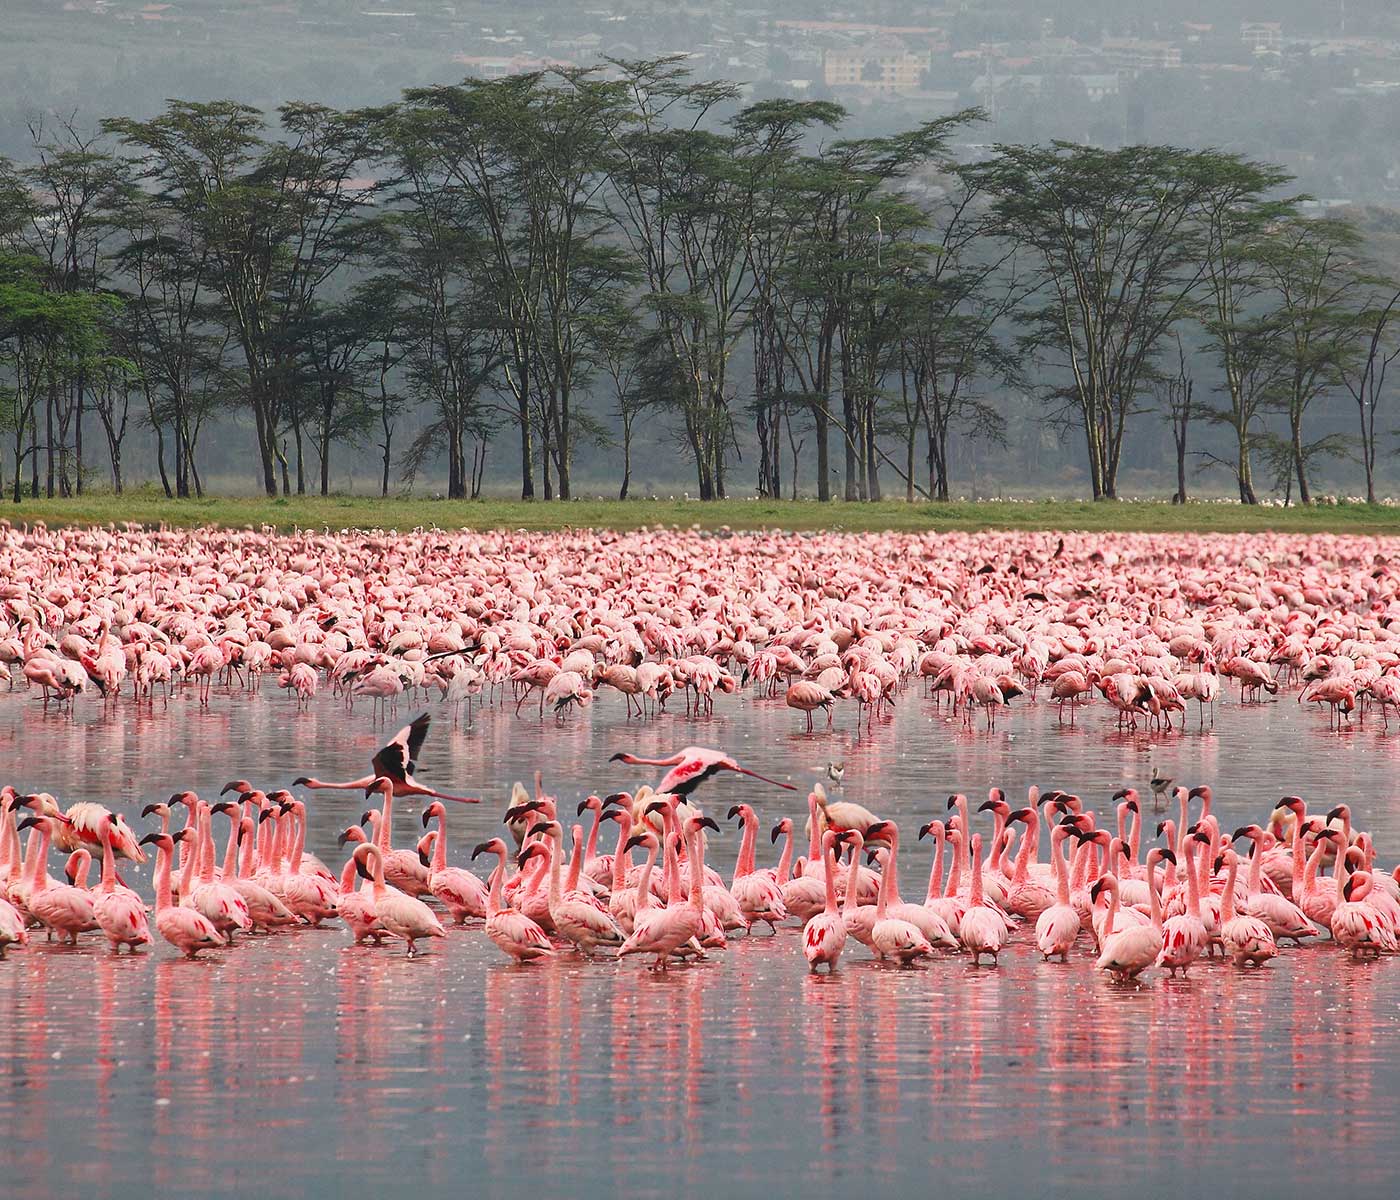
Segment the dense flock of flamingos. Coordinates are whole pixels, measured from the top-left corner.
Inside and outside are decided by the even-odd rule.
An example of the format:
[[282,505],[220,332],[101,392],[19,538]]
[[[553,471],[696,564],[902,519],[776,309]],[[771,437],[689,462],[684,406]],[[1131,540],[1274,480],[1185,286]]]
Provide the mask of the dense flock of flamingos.
[[[303,707],[325,686],[347,705],[368,699],[387,716],[402,703],[535,705],[571,720],[605,688],[622,693],[629,720],[708,713],[723,695],[781,696],[818,738],[814,714],[854,705],[857,730],[898,701],[945,705],[992,730],[1008,708],[1051,702],[1065,722],[1102,697],[1119,725],[1162,732],[1208,721],[1228,680],[1246,706],[1283,692],[1326,708],[1329,725],[1345,726],[1400,706],[1400,575],[1376,539],[1030,534],[712,537],[678,531],[458,534],[341,531],[280,537],[266,532],[0,529],[0,650],[15,705],[168,704],[172,693],[237,697],[271,675]],[[536,781],[533,794],[517,783],[499,836],[475,846],[470,859],[495,860],[486,880],[448,858],[452,806],[476,801],[420,784],[414,771],[430,722],[425,713],[387,742],[362,778],[336,782],[304,776],[279,789],[234,779],[212,803],[187,790],[133,814],[6,785],[0,791],[0,952],[43,934],[74,942],[91,932],[132,951],[153,942],[152,911],[119,871],[154,854],[154,933],[190,957],[253,936],[339,919],[358,943],[421,943],[469,922],[519,963],[562,955],[641,957],[657,970],[714,953],[731,937],[798,923],[807,965],[832,970],[854,942],[896,964],[960,953],[992,966],[1009,944],[1057,960],[1081,959],[1125,981],[1152,969],[1185,973],[1202,956],[1258,968],[1287,944],[1322,938],[1357,958],[1395,953],[1400,925],[1400,874],[1376,867],[1376,846],[1345,805],[1286,796],[1258,823],[1227,831],[1211,811],[1211,790],[1155,777],[1150,798],[1126,788],[1099,810],[1071,791],[1034,789],[1016,806],[996,787],[976,806],[957,793],[916,832],[933,846],[923,899],[901,897],[898,823],[813,786],[805,807],[771,825],[777,865],[758,866],[759,796],[795,786],[752,772],[722,752],[691,746],[663,759],[614,754],[623,764],[665,771],[655,784],[584,800],[571,814]],[[339,840],[350,852],[338,873],[307,852],[308,794],[329,787],[378,800]],[[697,803],[700,787],[724,772],[739,775],[747,802],[727,807],[742,832],[728,881],[709,864],[723,825]],[[413,848],[395,844],[394,802],[423,800]],[[613,852],[599,848],[605,821],[617,825]],[[52,852],[62,855],[62,879],[49,875]]]

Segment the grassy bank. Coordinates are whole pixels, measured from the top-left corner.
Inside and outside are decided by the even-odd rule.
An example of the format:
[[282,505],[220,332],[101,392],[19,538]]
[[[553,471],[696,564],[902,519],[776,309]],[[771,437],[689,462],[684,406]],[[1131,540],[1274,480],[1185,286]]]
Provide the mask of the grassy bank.
[[1024,529],[1235,532],[1266,530],[1400,535],[1400,507],[1345,505],[1310,508],[1253,508],[1210,502],[1181,505],[1141,502],[960,502],[908,505],[902,502],[867,504],[733,500],[711,504],[668,500],[543,502],[529,503],[509,500],[457,501],[363,497],[221,498],[176,502],[146,491],[120,497],[97,495],[68,500],[30,500],[0,505],[0,518],[17,524],[41,521],[51,526],[134,522],[146,525],[301,528],[503,528],[546,529],[589,526],[623,530],[649,525],[851,531]]

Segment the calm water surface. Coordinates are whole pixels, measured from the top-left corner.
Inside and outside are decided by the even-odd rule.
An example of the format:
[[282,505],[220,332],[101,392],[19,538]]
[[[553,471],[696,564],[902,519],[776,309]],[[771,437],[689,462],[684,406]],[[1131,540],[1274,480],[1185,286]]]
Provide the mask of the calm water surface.
[[[1040,963],[1022,934],[995,971],[952,958],[907,971],[877,965],[853,942],[833,978],[807,976],[795,927],[736,941],[704,963],[657,977],[635,962],[559,960],[522,969],[508,964],[476,927],[453,931],[420,959],[352,945],[340,928],[253,939],[203,962],[183,962],[165,945],[137,958],[114,957],[90,934],[77,950],[36,942],[0,966],[0,1163],[4,1197],[183,1195],[331,1196],[416,1186],[423,1194],[780,1195],[800,1188],[878,1187],[893,1194],[1030,1195],[1296,1194],[1327,1186],[1393,1195],[1400,1175],[1400,961],[1354,965],[1326,945],[1288,951],[1257,974],[1202,962],[1184,982],[1152,972],[1140,987],[1097,978],[1084,955],[1067,966]],[[806,785],[828,758],[847,761],[845,794],[914,830],[956,790],[1065,786],[1104,808],[1116,787],[1144,784],[1154,761],[1183,781],[1212,783],[1224,824],[1263,817],[1279,794],[1301,792],[1315,808],[1346,800],[1393,863],[1400,829],[1391,786],[1400,758],[1400,728],[1328,733],[1324,717],[1284,699],[1255,708],[1222,703],[1213,730],[1119,736],[1107,707],[1081,712],[1076,728],[1057,726],[1053,705],[1024,705],[992,734],[964,729],[911,690],[892,719],[858,740],[845,710],[835,731],[808,738],[782,702],[721,697],[716,718],[625,721],[621,697],[608,696],[569,722],[491,709],[458,727],[441,711],[422,758],[420,777],[485,799],[480,809],[450,808],[451,859],[464,864],[470,845],[494,832],[511,782],[540,770],[563,804],[650,778],[606,759],[620,747],[655,756],[688,743],[723,746],[753,768]],[[307,771],[325,778],[357,777],[391,729],[324,696],[304,715],[272,690],[259,697],[216,695],[207,713],[187,697],[139,714],[129,702],[57,717],[22,695],[0,697],[0,758],[9,782],[121,807],[136,826],[140,805],[189,786],[208,796],[239,775],[271,788]],[[765,822],[802,812],[800,798],[726,778],[702,794],[714,816],[747,798]],[[363,808],[358,794],[314,795],[310,847],[337,865],[336,833]],[[928,844],[905,850],[906,891],[921,894]],[[727,875],[738,840],[729,829],[710,846]],[[396,840],[405,845],[420,808],[408,804]]]

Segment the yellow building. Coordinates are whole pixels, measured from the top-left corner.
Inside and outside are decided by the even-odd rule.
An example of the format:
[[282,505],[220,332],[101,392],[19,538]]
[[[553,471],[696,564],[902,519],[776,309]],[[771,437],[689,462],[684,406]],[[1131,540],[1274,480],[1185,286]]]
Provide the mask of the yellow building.
[[902,41],[886,39],[847,49],[828,49],[824,59],[824,81],[830,87],[858,87],[885,94],[916,92],[922,88],[924,75],[930,65],[930,54],[911,52]]

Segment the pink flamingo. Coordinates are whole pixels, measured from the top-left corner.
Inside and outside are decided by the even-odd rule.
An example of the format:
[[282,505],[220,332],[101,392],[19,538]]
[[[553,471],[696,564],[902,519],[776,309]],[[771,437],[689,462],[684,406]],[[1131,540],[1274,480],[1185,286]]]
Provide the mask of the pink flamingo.
[[477,845],[472,854],[473,860],[482,853],[496,853],[500,862],[490,876],[485,932],[498,948],[518,962],[528,962],[553,956],[555,951],[545,931],[534,921],[523,913],[502,904],[502,893],[508,851],[505,842],[498,837]]
[[417,940],[430,937],[446,937],[446,932],[435,914],[422,901],[386,886],[384,876],[383,853],[380,847],[371,841],[357,846],[351,855],[361,876],[372,880],[372,894],[375,916],[386,931],[406,941],[408,957],[417,957]]
[[1068,871],[1061,848],[1064,841],[1071,833],[1071,827],[1062,825],[1055,828],[1051,835],[1051,864],[1054,870],[1056,886],[1055,903],[1043,909],[1038,916],[1035,929],[1036,944],[1047,962],[1052,956],[1059,956],[1061,962],[1067,962],[1068,953],[1077,939],[1081,929],[1080,915],[1071,904]]
[[1179,969],[1184,976],[1191,965],[1208,948],[1209,934],[1202,916],[1197,870],[1195,860],[1198,844],[1209,844],[1209,836],[1199,832],[1183,842],[1187,898],[1185,912],[1167,917],[1163,923],[1163,948],[1157,964],[1166,968],[1173,977]]
[[997,965],[999,954],[1004,947],[1007,937],[1006,923],[997,913],[984,905],[983,872],[980,834],[972,834],[970,841],[971,871],[971,890],[969,904],[959,923],[959,939],[964,949],[973,955],[973,965],[979,965],[983,954],[991,957],[993,965]]
[[68,884],[57,884],[50,882],[44,869],[54,824],[59,823],[56,817],[29,816],[19,823],[18,829],[37,828],[40,841],[29,874],[29,892],[25,902],[29,913],[52,934],[57,933],[61,940],[76,944],[78,934],[99,928],[94,915],[92,896],[84,889]]
[[660,970],[666,969],[668,957],[693,939],[698,939],[704,929],[703,880],[703,839],[700,833],[702,826],[719,831],[713,819],[692,817],[685,822],[691,862],[689,896],[682,898],[677,887],[665,907],[639,909],[634,920],[634,931],[618,949],[618,957],[637,953],[654,955],[654,968]]
[[[1110,931],[1103,941],[1102,949],[1095,968],[1107,971],[1116,978],[1123,981],[1134,979],[1157,961],[1163,950],[1163,922],[1156,865],[1159,860],[1175,863],[1175,856],[1171,850],[1154,848],[1147,857],[1147,878],[1150,906],[1150,923],[1130,926]],[[1118,879],[1110,873],[1102,881],[1112,892],[1109,928],[1113,927],[1119,887]]]
[[825,900],[824,909],[810,918],[805,924],[803,934],[803,951],[811,972],[816,972],[820,965],[825,964],[829,973],[834,970],[847,940],[845,924],[837,907],[835,878],[834,845],[844,835],[828,829],[822,836],[822,850],[825,869],[823,873]]
[[[589,894],[575,888],[564,892],[561,886],[563,847],[563,828],[558,821],[537,823],[530,831],[531,836],[542,836],[550,839],[549,910],[557,933],[574,944],[579,951],[585,954],[596,947],[606,945],[619,946],[625,941],[622,931],[606,908]],[[532,843],[521,851],[518,861],[522,864],[533,854],[545,854],[545,849],[538,843]]]
[[676,752],[669,757],[656,759],[640,757],[627,752],[619,752],[612,755],[609,761],[635,765],[665,766],[671,768],[654,789],[657,794],[671,793],[681,796],[688,796],[702,783],[721,772],[729,771],[789,790],[796,790],[795,785],[774,780],[743,767],[734,759],[720,751],[691,746]]
[[[1348,874],[1340,860],[1337,871],[1339,899],[1332,916],[1331,929],[1333,939],[1352,954],[1353,958],[1378,957],[1382,951],[1394,952],[1398,946],[1395,937],[1366,899],[1372,888],[1372,877],[1369,871],[1358,870]],[[1343,857],[1348,861],[1357,851],[1349,849]]]
[[910,922],[888,914],[889,891],[893,872],[889,849],[880,846],[876,852],[882,867],[882,883],[876,907],[876,919],[871,931],[870,945],[880,959],[894,958],[902,965],[907,965],[915,959],[932,955],[933,947],[918,928]]
[[460,868],[448,867],[446,863],[446,810],[442,802],[434,800],[423,811],[421,819],[424,828],[433,817],[439,822],[433,850],[427,889],[446,907],[456,923],[461,924],[469,917],[485,918],[487,909],[487,890],[481,880],[471,872]]
[[141,844],[155,844],[157,855],[155,873],[155,917],[157,930],[165,940],[190,958],[196,957],[200,951],[225,945],[225,939],[208,919],[194,909],[173,904],[171,894],[171,866],[175,843],[191,835],[183,830],[176,834],[153,833],[141,838]]
[[[379,946],[387,934],[376,913],[371,892],[362,886],[357,889],[358,868],[353,854],[345,863],[339,883],[338,913],[352,933],[356,944],[362,944],[370,938]],[[338,844],[342,847],[348,843],[362,845],[368,842],[360,826],[350,826],[339,835]]]
[[1233,850],[1227,847],[1223,853],[1227,871],[1227,879],[1221,899],[1220,934],[1225,951],[1238,966],[1251,965],[1257,967],[1277,955],[1278,951],[1272,932],[1262,920],[1247,913],[1236,913],[1236,886],[1239,858]]
[[464,803],[480,803],[478,798],[449,795],[418,783],[413,776],[417,756],[428,733],[430,716],[425,712],[398,732],[372,759],[372,774],[357,779],[339,782],[329,782],[305,776],[293,780],[293,786],[301,786],[314,790],[355,790],[376,788],[380,779],[389,779],[395,796],[421,796]]
[[758,822],[754,811],[747,803],[730,807],[727,818],[732,820],[736,815],[741,819],[743,831],[739,852],[729,890],[749,923],[763,921],[769,925],[770,933],[776,933],[775,924],[787,919],[789,914],[783,900],[782,890],[773,875],[756,871],[756,846]]
[[151,944],[152,940],[144,904],[130,889],[119,887],[116,881],[115,860],[111,839],[107,838],[104,842],[101,880],[93,901],[94,917],[99,927],[108,940],[113,951],[119,953],[122,945],[127,945],[133,954],[139,946]]

